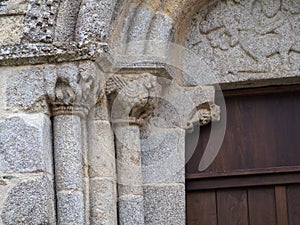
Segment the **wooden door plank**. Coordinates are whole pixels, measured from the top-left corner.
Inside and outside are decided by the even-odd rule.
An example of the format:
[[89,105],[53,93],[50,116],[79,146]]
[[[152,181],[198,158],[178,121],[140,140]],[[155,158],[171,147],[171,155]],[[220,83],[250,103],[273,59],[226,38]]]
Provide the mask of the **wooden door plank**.
[[267,188],[259,188],[249,189],[248,192],[248,199],[249,215],[249,219],[250,225],[276,225],[277,223],[276,213],[274,188],[269,187]]
[[276,205],[277,223],[277,225],[288,225],[288,215],[287,204],[286,191],[286,187],[284,186],[277,186],[275,187]]
[[218,225],[217,221],[216,196],[215,191],[204,191],[200,192],[188,192],[187,195],[187,225]]
[[300,225],[300,185],[291,185],[287,187],[287,195],[288,209],[289,225]]
[[217,192],[217,198],[218,220],[218,225],[248,225],[248,215],[247,198],[247,194],[246,190],[242,190],[236,189],[238,190],[221,190]]

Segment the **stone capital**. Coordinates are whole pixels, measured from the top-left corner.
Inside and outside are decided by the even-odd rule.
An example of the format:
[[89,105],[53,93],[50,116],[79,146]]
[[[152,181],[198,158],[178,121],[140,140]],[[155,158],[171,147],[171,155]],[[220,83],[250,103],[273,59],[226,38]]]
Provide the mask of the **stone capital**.
[[157,77],[149,73],[142,73],[144,74],[124,75],[114,75],[108,79],[106,89],[106,94],[111,97],[111,111],[112,119],[111,117],[113,123],[132,123],[141,124],[144,118],[148,117],[159,104],[162,87],[159,83]]
[[77,115],[81,117],[86,117],[91,107],[96,104],[97,98],[99,91],[99,83],[97,73],[94,73],[88,70],[81,69],[76,65],[72,64],[70,65],[63,66],[57,70],[56,78],[52,81],[52,85],[47,91],[49,101],[51,106],[52,116],[61,115]]

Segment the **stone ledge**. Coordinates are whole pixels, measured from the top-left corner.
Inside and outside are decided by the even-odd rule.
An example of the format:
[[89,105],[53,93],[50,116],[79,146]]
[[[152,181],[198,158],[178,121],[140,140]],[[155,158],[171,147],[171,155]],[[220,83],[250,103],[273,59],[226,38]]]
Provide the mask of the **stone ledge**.
[[0,66],[15,66],[35,64],[52,63],[69,62],[67,61],[89,60],[87,59],[94,60],[105,53],[104,52],[108,51],[108,45],[105,43],[95,42],[91,42],[83,44],[78,43],[74,42],[58,42],[60,43],[46,44],[27,44],[13,45],[1,46],[0,51]]

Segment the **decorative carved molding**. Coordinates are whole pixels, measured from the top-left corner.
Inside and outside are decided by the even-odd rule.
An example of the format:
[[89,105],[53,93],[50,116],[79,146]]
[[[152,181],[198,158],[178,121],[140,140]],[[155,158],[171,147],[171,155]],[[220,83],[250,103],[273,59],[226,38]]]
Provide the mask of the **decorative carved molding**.
[[106,89],[106,95],[114,95],[112,102],[111,114],[113,122],[131,122],[141,124],[142,120],[151,114],[154,109],[159,103],[160,96],[162,89],[161,85],[158,82],[158,78],[148,73],[140,75],[131,75],[123,76],[115,75],[108,79]]

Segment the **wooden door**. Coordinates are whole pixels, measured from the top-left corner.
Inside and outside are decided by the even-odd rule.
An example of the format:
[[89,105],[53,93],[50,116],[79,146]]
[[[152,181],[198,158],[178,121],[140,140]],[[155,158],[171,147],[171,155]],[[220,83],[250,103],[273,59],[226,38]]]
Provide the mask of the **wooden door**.
[[275,87],[228,91],[224,92],[227,111],[227,124],[225,137],[219,153],[212,165],[205,171],[199,172],[198,167],[210,133],[210,126],[201,128],[199,142],[196,150],[186,167],[187,213],[187,225],[300,225],[300,86],[284,86],[282,87]]

